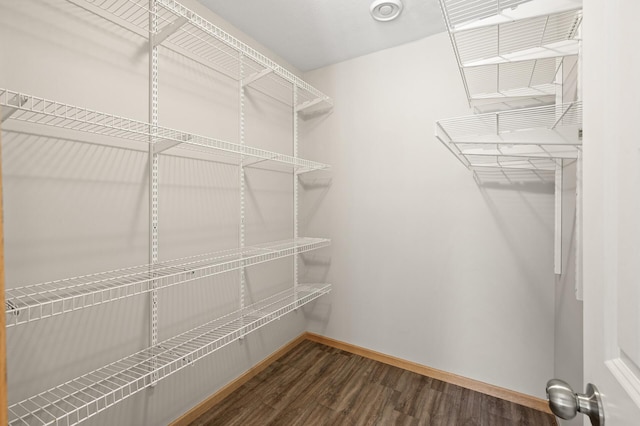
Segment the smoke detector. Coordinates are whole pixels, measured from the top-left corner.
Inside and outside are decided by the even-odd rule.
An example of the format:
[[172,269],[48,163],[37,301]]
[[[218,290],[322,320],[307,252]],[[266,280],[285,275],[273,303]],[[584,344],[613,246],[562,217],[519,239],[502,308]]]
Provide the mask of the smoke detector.
[[370,7],[370,12],[372,16],[375,20],[384,22],[386,21],[390,21],[398,17],[402,10],[403,6],[401,0],[375,0]]

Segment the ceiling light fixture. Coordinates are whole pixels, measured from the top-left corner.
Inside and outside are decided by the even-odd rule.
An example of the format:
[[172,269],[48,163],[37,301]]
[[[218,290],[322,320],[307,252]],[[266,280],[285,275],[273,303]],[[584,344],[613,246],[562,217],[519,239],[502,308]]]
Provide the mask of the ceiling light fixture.
[[370,12],[372,16],[375,20],[384,22],[393,20],[399,16],[403,8],[402,0],[375,0],[370,7]]

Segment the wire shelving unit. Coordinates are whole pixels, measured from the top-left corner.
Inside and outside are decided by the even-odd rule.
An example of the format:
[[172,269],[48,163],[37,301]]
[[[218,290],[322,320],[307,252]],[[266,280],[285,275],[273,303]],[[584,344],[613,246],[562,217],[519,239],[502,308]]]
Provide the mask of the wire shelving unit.
[[0,88],[0,105],[3,109],[4,120],[14,120],[86,133],[126,140],[149,143],[155,138],[154,153],[170,152],[178,148],[208,153],[224,155],[238,163],[242,158],[247,164],[271,162],[291,167],[300,173],[317,170],[330,169],[329,165],[248,146],[159,126],[153,126],[148,123],[59,102]]
[[223,347],[331,291],[329,284],[300,284],[296,290],[289,289],[221,317],[108,365],[71,380],[28,399],[9,406],[10,420],[9,425],[66,425],[77,424],[93,416],[150,386],[155,375],[155,382],[163,379]]
[[481,185],[496,185],[532,182],[555,183],[555,212],[554,273],[562,273],[562,182],[564,161],[581,161],[582,125],[582,104],[578,101],[563,104],[565,79],[578,75],[580,44],[580,28],[582,21],[582,0],[440,0],[441,9],[448,31],[469,104],[474,109],[475,115],[446,119],[436,122],[435,135],[463,165],[472,171],[476,182]]
[[287,257],[328,246],[331,242],[327,239],[315,238],[299,238],[295,240],[273,242],[259,245],[190,257],[148,265],[144,265],[83,276],[25,286],[6,290],[6,323],[9,327],[93,306],[134,296],[152,291],[152,282],[157,281],[156,289],[161,289],[190,282],[196,280],[254,265]]
[[464,2],[457,0],[440,0],[441,6],[470,106],[477,107],[480,112],[495,109],[527,107],[549,104],[555,102],[556,76],[563,57],[579,54],[579,40],[577,36],[582,20],[581,3],[573,1],[555,2],[544,0],[519,0]]
[[[8,327],[15,327],[77,310],[144,294],[150,295],[150,336],[148,348],[9,406],[10,425],[74,425],[82,422],[223,347],[331,291],[331,284],[298,283],[297,255],[330,245],[329,239],[298,237],[298,174],[330,169],[329,165],[297,157],[297,118],[301,116],[330,111],[333,100],[291,72],[174,0],[67,0],[82,9],[139,36],[149,45],[149,121],[145,122],[63,103],[7,89],[0,89],[1,122],[10,126],[16,123],[41,129],[54,128],[80,133],[79,141],[89,140],[88,135],[145,145],[149,156],[150,238],[148,264],[7,289],[5,312]],[[239,243],[237,248],[167,261],[158,262],[158,156],[193,151],[226,159],[239,166],[240,210]],[[240,140],[236,143],[160,126],[158,122],[158,53],[159,49],[167,49],[227,77],[239,90]],[[233,271],[240,272],[240,304],[231,308],[232,312],[162,342],[158,342],[157,300],[158,290]],[[285,167],[293,174],[294,194],[294,233],[291,239],[255,245],[244,245],[244,168],[265,164]],[[246,145],[244,139],[244,90],[257,90],[289,106],[293,114],[294,155],[287,155]],[[294,286],[255,303],[244,305],[244,268],[286,257],[294,257]]]

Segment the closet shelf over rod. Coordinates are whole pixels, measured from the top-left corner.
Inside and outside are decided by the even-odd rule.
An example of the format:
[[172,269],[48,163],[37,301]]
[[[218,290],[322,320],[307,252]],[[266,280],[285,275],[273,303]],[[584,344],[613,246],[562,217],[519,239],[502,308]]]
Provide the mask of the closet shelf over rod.
[[156,133],[152,135],[152,126],[148,123],[66,104],[0,88],[0,106],[8,108],[8,112],[3,114],[3,120],[14,120],[120,139],[149,143],[153,135],[157,152],[171,152],[171,149],[180,148],[235,158],[237,162],[243,157],[247,163],[255,163],[267,161],[292,167],[300,173],[316,170],[330,169],[329,165],[248,146],[158,126]]
[[582,102],[573,102],[564,104],[480,114],[441,120],[436,123],[435,136],[469,169],[484,169],[489,168],[539,170],[553,171],[556,167],[558,159],[576,159],[581,148],[582,110]]
[[39,394],[9,407],[9,426],[26,425],[45,425],[54,424],[75,425],[151,385],[152,376],[156,375],[157,380],[161,380],[202,358],[321,296],[330,292],[331,284],[301,284],[295,289],[289,289],[249,306],[219,318],[146,349]]
[[300,238],[296,239],[276,242],[173,260],[150,265],[144,265],[32,285],[5,290],[6,308],[6,325],[9,327],[137,295],[154,290],[153,283],[157,283],[157,290],[230,271],[318,249],[330,245],[330,240],[318,238]]

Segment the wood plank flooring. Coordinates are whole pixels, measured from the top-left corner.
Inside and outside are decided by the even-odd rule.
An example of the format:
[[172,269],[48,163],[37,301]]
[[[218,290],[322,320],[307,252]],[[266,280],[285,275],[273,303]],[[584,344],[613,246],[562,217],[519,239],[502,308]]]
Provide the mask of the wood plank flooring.
[[539,411],[404,370],[317,343],[306,340],[264,370],[191,424],[191,426],[235,425],[250,426],[302,425],[306,426],[327,425],[469,426],[558,426],[553,416]]

